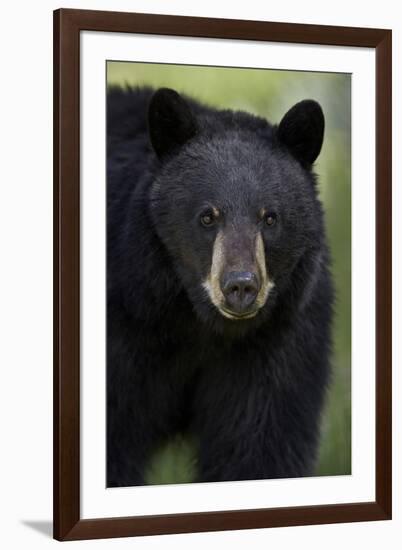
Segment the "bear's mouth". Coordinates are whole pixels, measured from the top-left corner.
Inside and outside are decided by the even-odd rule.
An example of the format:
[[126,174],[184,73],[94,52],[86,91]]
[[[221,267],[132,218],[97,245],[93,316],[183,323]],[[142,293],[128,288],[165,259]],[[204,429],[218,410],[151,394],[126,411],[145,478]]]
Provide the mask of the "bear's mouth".
[[234,312],[221,306],[217,308],[220,313],[226,318],[227,318],[231,320],[245,320],[254,318],[257,314],[259,310],[260,309],[257,309],[245,312],[240,314],[236,312]]

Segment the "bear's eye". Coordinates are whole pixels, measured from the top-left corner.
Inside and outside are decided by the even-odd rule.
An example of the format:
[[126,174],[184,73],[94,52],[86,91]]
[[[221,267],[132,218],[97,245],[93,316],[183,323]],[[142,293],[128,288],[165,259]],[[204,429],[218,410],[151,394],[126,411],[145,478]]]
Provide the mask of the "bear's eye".
[[212,210],[208,210],[208,211],[203,212],[200,217],[201,224],[206,227],[208,227],[212,226],[215,222],[215,218],[214,214]]
[[271,226],[275,225],[277,218],[276,214],[272,212],[265,214],[265,221],[266,225]]

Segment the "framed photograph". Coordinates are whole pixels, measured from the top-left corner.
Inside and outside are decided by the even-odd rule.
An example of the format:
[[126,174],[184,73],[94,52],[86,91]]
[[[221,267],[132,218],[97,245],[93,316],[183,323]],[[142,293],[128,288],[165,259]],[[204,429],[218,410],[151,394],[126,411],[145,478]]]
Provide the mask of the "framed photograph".
[[391,34],[389,30],[62,9],[54,12],[54,537],[67,540],[391,519]]

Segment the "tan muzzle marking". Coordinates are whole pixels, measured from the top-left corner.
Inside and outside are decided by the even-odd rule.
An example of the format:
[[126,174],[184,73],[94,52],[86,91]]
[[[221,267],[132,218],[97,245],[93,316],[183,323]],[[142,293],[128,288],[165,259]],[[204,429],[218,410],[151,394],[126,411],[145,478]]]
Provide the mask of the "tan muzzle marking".
[[[202,285],[208,294],[211,301],[223,316],[233,320],[239,320],[239,318],[224,310],[225,299],[220,286],[220,281],[222,272],[225,266],[225,241],[223,232],[219,231],[214,242],[210,273]],[[258,311],[266,302],[270,289],[273,289],[274,284],[269,277],[266,266],[264,244],[260,232],[255,237],[255,245],[254,254],[256,266],[260,280],[261,286],[255,301],[257,309],[249,314],[240,318],[242,319],[253,318],[258,312]]]

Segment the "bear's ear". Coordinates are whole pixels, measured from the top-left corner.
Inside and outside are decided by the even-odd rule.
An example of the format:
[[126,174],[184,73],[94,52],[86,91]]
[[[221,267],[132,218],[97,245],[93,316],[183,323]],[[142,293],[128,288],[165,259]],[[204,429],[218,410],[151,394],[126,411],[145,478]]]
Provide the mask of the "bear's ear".
[[195,118],[186,102],[176,91],[166,88],[161,88],[156,91],[152,97],[149,107],[148,116],[148,122],[150,138],[153,147],[159,158],[176,148],[182,145],[195,135],[197,127]]
[[281,121],[277,130],[277,137],[280,142],[285,145],[295,158],[304,166],[310,167],[319,155],[323,143],[324,129],[325,124],[323,112],[319,104],[313,100],[303,100],[295,105],[286,113]]

